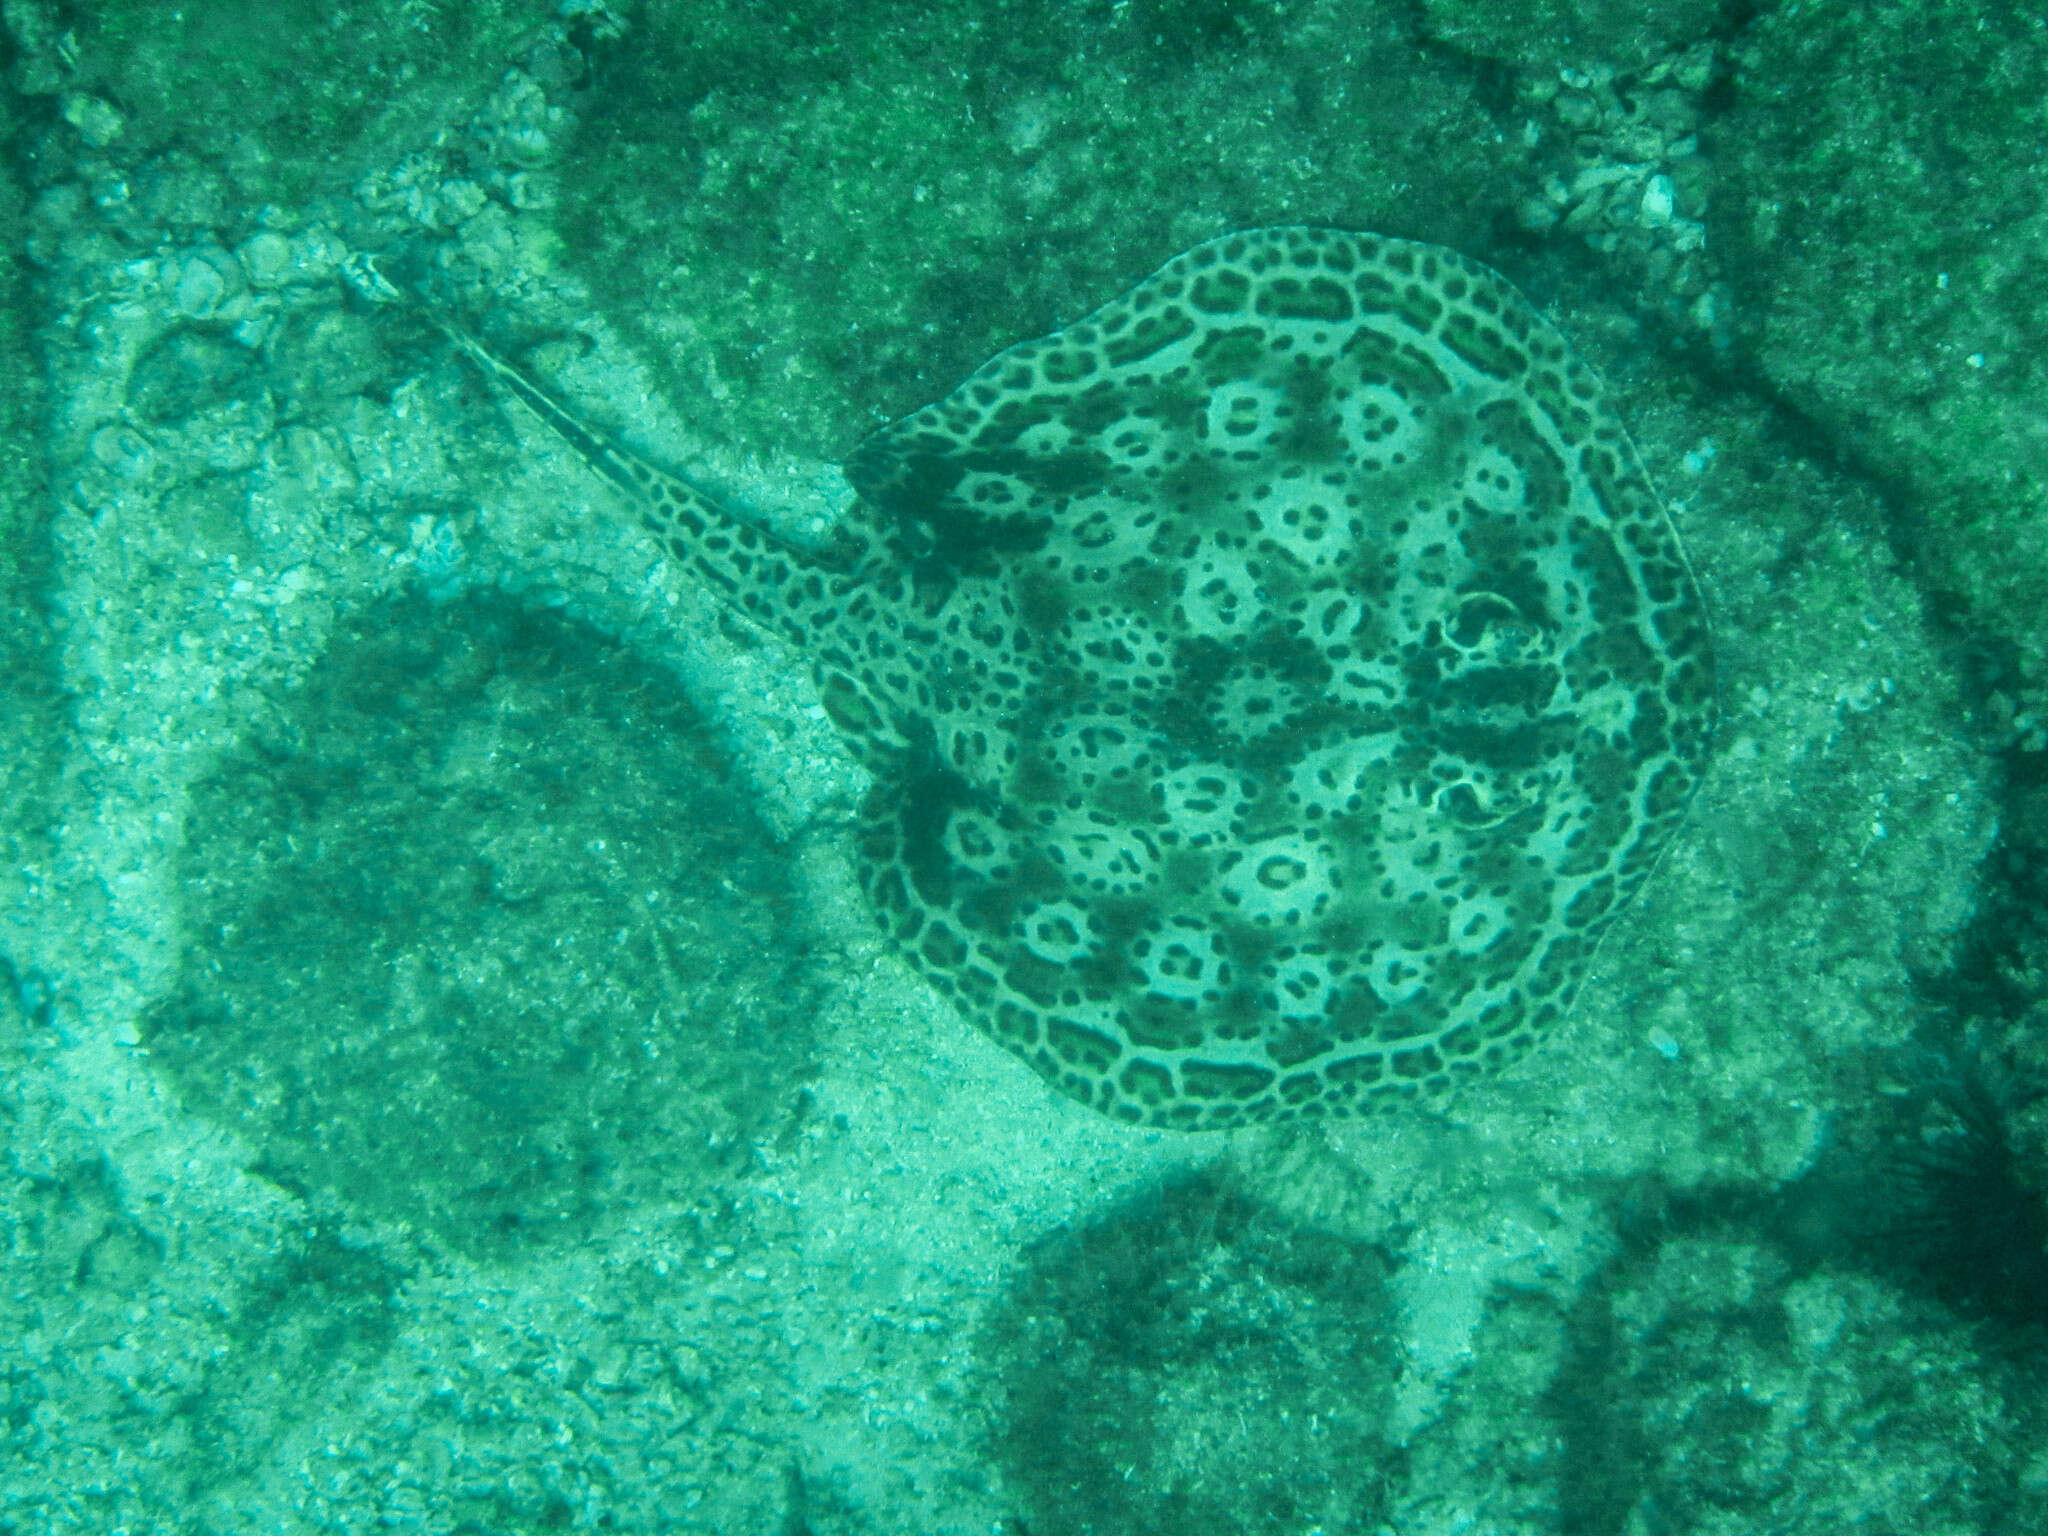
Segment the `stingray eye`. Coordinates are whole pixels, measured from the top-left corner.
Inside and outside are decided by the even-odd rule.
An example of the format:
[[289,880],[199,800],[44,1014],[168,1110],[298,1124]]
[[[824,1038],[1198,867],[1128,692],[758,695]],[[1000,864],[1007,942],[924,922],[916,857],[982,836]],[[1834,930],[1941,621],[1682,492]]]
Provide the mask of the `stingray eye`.
[[1446,636],[1455,647],[1468,652],[1477,649],[1490,637],[1511,641],[1524,630],[1519,612],[1508,599],[1494,592],[1477,592],[1465,596],[1453,611],[1446,628]]

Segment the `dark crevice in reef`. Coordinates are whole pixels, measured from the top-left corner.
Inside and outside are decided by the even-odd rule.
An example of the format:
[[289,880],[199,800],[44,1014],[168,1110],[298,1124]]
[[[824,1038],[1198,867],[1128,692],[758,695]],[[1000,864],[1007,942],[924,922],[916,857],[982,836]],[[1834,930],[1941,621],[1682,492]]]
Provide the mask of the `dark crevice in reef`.
[[[2017,648],[2011,637],[1989,626],[1967,597],[1944,580],[1930,549],[1942,526],[1927,516],[1928,494],[1872,460],[1856,443],[1789,399],[1741,352],[1724,353],[1674,331],[1663,338],[1673,352],[1685,356],[1702,393],[1740,393],[1763,404],[1769,439],[1763,447],[1812,466],[1860,493],[1872,513],[1866,530],[1882,540],[1897,573],[1920,595],[1925,626],[1939,657],[1959,677],[1967,704],[1952,724],[1957,736],[1975,740],[1990,755],[1986,790],[1996,810],[1998,834],[1982,865],[1976,913],[1950,950],[1946,968],[1915,975],[1916,992],[1925,1017],[1907,1071],[1918,1091],[1953,1097],[1952,1081],[1990,1074],[1998,1101],[2027,1101],[2044,1086],[2027,1070],[1993,1062],[1999,1040],[2048,1004],[2048,754],[2028,749],[1999,727],[1987,701],[2018,678]],[[1802,545],[1789,541],[1781,557],[1789,565],[1802,559]]]
[[[1955,1371],[1983,1376],[2003,1403],[2015,1436],[1984,1454],[1971,1485],[1950,1488],[1962,1527],[2001,1533],[2033,1528],[2014,1521],[2028,1426],[2037,1412],[2040,1347],[2048,1339],[2043,1260],[2024,1240],[2048,1231],[2048,1212],[2033,1193],[2016,1205],[2000,1120],[1965,1107],[1956,1137],[1920,1151],[1904,1141],[1903,1123],[1832,1148],[1812,1174],[1781,1191],[1748,1187],[1674,1191],[1650,1180],[1631,1187],[1620,1202],[1617,1250],[1571,1307],[1561,1364],[1541,1402],[1557,1440],[1557,1529],[1568,1536],[1617,1536],[1652,1510],[1674,1531],[1738,1513],[1767,1525],[1786,1493],[1755,1448],[1773,1440],[1772,1410],[1755,1390],[1774,1374],[1790,1393],[1824,1392],[1831,1372],[1857,1370],[1887,1407],[1880,1420],[1857,1431],[1905,1457],[1951,1431]],[[1833,1274],[1848,1342],[1802,1341],[1795,1322],[1808,1278]],[[1869,1273],[1898,1287],[1901,1306],[1860,1312],[1852,1276]],[[1930,1336],[1930,1353],[1893,1354],[1884,1341],[1891,1330]],[[1831,1430],[1815,1423],[1810,1454],[1828,1459]],[[1970,1088],[1955,1086],[1956,1102],[1968,1106]]]
[[[1925,516],[1927,494],[1872,461],[1856,444],[1783,395],[1741,351],[1721,352],[1674,331],[1664,342],[1687,357],[1702,392],[1743,393],[1766,406],[1767,444],[1863,493],[1874,513],[1868,531],[1882,539],[1899,573],[1920,595],[1929,636],[1973,707],[1953,722],[1957,735],[1978,740],[1991,758],[1986,788],[1996,808],[1998,832],[1982,866],[1976,910],[1942,967],[1913,977],[1921,1018],[1912,1047],[1883,1064],[1896,1094],[1835,1128],[1835,1144],[1773,1217],[1812,1262],[1847,1262],[1882,1274],[1987,1325],[2019,1348],[2048,1344],[2048,1158],[2014,1127],[2014,1118],[2048,1095],[2047,1053],[2024,1046],[2048,1014],[2048,755],[1996,736],[1983,702],[2018,676],[2014,642],[1986,625],[1963,595],[1943,582],[1927,551],[1941,528]],[[1789,545],[1782,558],[1796,563],[1801,550]]]

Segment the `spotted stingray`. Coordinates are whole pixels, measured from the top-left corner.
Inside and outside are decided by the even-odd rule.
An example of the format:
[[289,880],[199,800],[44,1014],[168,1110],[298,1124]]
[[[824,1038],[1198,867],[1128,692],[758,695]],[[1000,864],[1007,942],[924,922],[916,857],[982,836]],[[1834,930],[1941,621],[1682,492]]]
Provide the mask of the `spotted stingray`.
[[1271,227],[1199,244],[1084,319],[999,354],[944,398],[868,436],[843,466],[858,502],[823,548],[790,544],[592,431],[538,384],[444,320],[459,345],[621,492],[674,560],[737,611],[802,648],[832,721],[872,776],[856,843],[862,887],[901,954],[982,1030],[1070,1096],[1127,1121],[1194,1129],[1359,1110],[1385,1095],[1428,1093],[1513,1058],[1564,1015],[1596,949],[1678,828],[1708,752],[1714,712],[1708,622],[1679,540],[1592,372],[1502,278],[1432,245],[1315,228]]

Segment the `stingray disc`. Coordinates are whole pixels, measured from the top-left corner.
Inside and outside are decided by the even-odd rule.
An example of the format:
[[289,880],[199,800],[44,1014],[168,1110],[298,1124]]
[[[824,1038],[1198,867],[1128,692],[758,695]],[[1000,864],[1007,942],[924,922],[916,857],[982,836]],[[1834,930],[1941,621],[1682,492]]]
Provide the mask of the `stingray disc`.
[[1708,623],[1676,534],[1594,376],[1505,280],[1473,261],[1431,246],[1312,228],[1268,228],[1200,244],[1082,321],[998,355],[944,399],[875,433],[848,462],[865,538],[892,568],[864,600],[814,615],[827,700],[877,773],[859,844],[865,887],[911,962],[983,1029],[1069,1095],[1131,1121],[1194,1128],[1359,1109],[1380,1094],[1429,1092],[1513,1057],[1563,1016],[1595,950],[1678,827],[1707,755],[1714,710]]

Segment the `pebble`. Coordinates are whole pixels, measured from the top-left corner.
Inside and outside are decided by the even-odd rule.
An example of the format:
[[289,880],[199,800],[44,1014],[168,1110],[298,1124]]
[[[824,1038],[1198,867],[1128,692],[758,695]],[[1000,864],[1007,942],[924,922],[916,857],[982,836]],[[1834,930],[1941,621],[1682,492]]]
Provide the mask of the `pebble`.
[[73,127],[88,146],[95,149],[104,149],[120,137],[125,127],[125,118],[118,108],[99,98],[80,92],[72,92],[64,97],[61,108],[64,119]]
[[276,315],[274,310],[257,310],[238,322],[230,334],[237,343],[252,351],[260,348],[268,339],[275,329]]
[[1598,121],[1599,113],[1596,104],[1587,96],[1577,92],[1570,92],[1559,95],[1554,106],[1555,114],[1566,127],[1576,130],[1588,129]]
[[1665,226],[1671,221],[1676,205],[1674,184],[1668,175],[1658,174],[1650,177],[1644,188],[1640,204],[1643,222],[1653,227]]
[[92,456],[101,466],[125,478],[137,479],[147,474],[153,461],[153,449],[133,428],[120,424],[107,424],[94,433],[89,445]]
[[508,127],[499,135],[499,141],[507,155],[514,161],[529,167],[543,163],[549,156],[553,147],[545,128],[539,124],[527,123]]
[[439,209],[447,222],[457,224],[474,217],[486,206],[489,197],[474,181],[458,179],[444,182],[439,189]]
[[1714,54],[1711,44],[1700,44],[1690,51],[1677,65],[1673,73],[1680,86],[1688,91],[1697,93],[1705,89],[1713,78]]
[[508,177],[505,184],[506,197],[513,208],[523,211],[543,210],[553,205],[551,188],[539,178],[525,171],[518,171]]
[[179,311],[188,318],[205,319],[214,314],[227,294],[227,282],[220,270],[204,257],[195,256],[186,262],[175,289],[175,302]]
[[260,288],[269,288],[281,285],[289,274],[293,260],[290,242],[283,236],[273,231],[264,231],[249,237],[236,251],[250,284]]
[[332,276],[348,253],[348,247],[337,235],[324,227],[315,226],[292,239],[293,280],[303,282],[319,281]]

